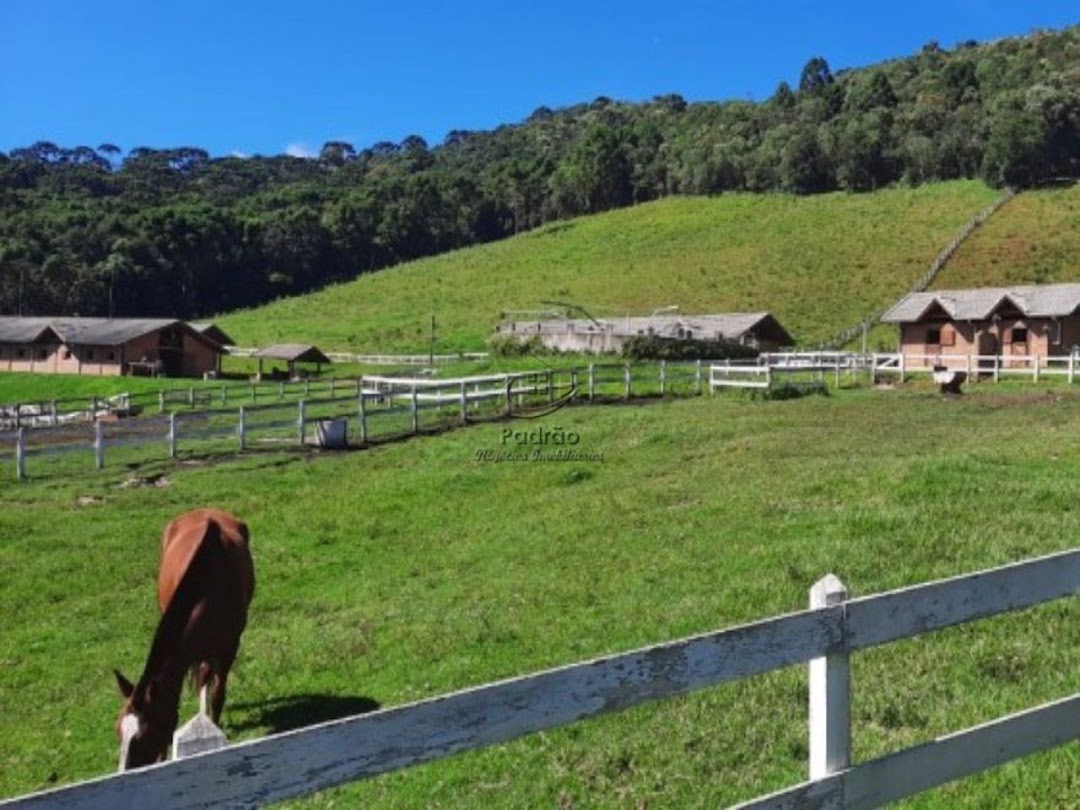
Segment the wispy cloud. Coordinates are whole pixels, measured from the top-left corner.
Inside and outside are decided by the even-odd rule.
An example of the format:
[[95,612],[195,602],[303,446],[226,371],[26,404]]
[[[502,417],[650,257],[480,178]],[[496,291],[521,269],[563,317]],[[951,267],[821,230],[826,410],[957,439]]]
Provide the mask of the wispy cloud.
[[318,153],[310,147],[301,142],[293,142],[286,145],[285,154],[292,157],[305,158],[311,158],[316,157]]

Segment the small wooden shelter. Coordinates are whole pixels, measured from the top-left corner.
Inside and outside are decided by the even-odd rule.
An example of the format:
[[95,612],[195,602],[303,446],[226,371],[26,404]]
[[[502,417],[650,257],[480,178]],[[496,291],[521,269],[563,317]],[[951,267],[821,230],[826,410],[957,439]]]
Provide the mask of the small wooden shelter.
[[235,340],[216,324],[211,322],[190,323],[195,330],[222,346],[236,346]]
[[316,367],[316,374],[320,373],[322,364],[330,364],[330,359],[315,346],[302,344],[278,344],[258,349],[252,356],[258,359],[258,374],[261,379],[263,375],[263,360],[282,360],[286,362],[289,378],[295,378],[297,374],[296,364],[301,363],[314,363]]

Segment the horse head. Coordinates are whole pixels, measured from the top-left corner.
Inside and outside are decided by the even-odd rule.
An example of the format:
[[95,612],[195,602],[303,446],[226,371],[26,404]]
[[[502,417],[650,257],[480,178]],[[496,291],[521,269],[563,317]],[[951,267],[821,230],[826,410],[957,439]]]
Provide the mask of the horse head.
[[166,760],[169,745],[178,723],[178,712],[173,702],[160,696],[153,681],[136,685],[127,680],[118,670],[114,670],[118,686],[124,699],[116,725],[117,733],[120,742],[119,771],[145,766]]

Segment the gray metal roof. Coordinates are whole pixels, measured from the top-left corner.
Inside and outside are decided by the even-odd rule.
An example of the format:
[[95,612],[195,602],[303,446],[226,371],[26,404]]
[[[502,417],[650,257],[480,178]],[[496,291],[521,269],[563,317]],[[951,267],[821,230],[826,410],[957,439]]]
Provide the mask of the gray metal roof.
[[889,323],[908,323],[918,321],[933,306],[938,305],[954,320],[986,320],[1002,305],[1013,306],[1027,317],[1058,317],[1073,314],[1080,305],[1080,283],[1056,284],[950,290],[939,290],[907,294],[882,316],[882,321]]
[[252,354],[255,358],[278,359],[293,362],[304,362],[331,363],[330,359],[315,346],[302,344],[278,344],[259,349]]
[[0,316],[0,341],[8,343],[30,343],[43,337],[48,337],[47,333],[50,329],[60,341],[68,345],[85,345],[118,346],[136,338],[176,325],[190,331],[204,340],[211,342],[184,322],[176,319],[89,318],[73,317],[38,317]]

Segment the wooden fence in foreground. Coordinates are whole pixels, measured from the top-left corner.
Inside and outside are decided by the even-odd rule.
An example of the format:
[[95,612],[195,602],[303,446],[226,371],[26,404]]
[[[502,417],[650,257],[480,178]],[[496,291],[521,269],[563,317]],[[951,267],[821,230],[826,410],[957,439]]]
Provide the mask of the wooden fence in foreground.
[[841,584],[831,575],[813,586],[809,610],[494,683],[364,715],[337,720],[142,769],[1,802],[3,810],[38,808],[192,808],[257,805],[299,796],[617,710],[809,661],[809,781],[738,805],[743,809],[872,808],[1080,737],[1080,693],[863,763],[851,763],[849,655],[855,651],[1080,593],[1080,553],[1079,549],[863,598],[847,599]]

